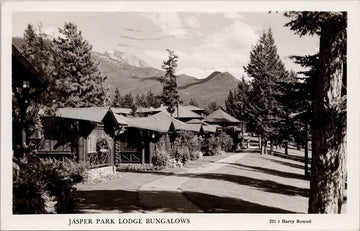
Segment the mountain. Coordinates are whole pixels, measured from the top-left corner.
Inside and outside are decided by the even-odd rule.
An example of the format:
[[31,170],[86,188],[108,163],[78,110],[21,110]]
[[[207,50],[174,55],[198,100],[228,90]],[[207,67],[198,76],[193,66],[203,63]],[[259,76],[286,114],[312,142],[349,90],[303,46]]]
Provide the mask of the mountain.
[[[156,94],[160,94],[162,90],[162,86],[159,80],[164,73],[163,71],[149,66],[134,66],[122,59],[120,59],[112,53],[105,52],[103,53],[94,53],[99,62],[99,67],[102,72],[108,76],[107,82],[110,87],[110,92],[112,97],[116,88],[119,88],[120,94],[124,95],[126,93],[130,92],[134,95],[148,92],[150,89]],[[201,107],[206,107],[208,103],[214,101],[219,105],[224,106],[224,101],[228,95],[229,91],[234,89],[237,85],[239,81],[227,71],[223,73],[215,71],[205,79],[199,79],[191,76],[180,74],[177,79],[179,93],[182,100],[186,103],[190,101],[190,99],[195,99]],[[136,60],[141,60],[137,58]]]
[[99,52],[99,56],[104,56],[102,57],[107,58],[111,61],[114,61],[119,64],[121,64],[121,63],[137,67],[150,67],[146,62],[139,58],[129,53],[122,52],[115,50],[109,50],[111,51],[106,51],[103,55],[100,53]]
[[[130,91],[133,95],[146,93],[150,90],[156,94],[160,94],[162,90],[162,85],[159,81],[160,77],[164,74],[164,71],[151,67],[143,60],[131,54],[119,51],[113,50],[102,53],[98,52],[93,52],[94,57],[98,61],[100,71],[107,76],[106,85],[108,85],[110,89],[110,96],[113,97],[116,88],[119,88],[120,94],[124,95]],[[177,82],[180,96],[184,103],[188,103],[191,99],[195,99],[201,107],[206,107],[210,102],[214,101],[219,105],[224,106],[224,102],[230,90],[233,90],[237,85],[239,81],[228,72],[221,72],[215,71],[205,79],[199,79],[195,77],[182,74],[178,75]],[[13,44],[21,51],[20,47],[24,42],[23,38],[13,38]]]

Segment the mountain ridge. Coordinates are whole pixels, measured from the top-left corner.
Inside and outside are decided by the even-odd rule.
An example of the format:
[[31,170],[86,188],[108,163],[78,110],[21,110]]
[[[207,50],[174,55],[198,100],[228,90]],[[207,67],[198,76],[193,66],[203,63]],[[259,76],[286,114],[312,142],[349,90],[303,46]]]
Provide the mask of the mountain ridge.
[[[164,71],[150,66],[143,60],[131,54],[126,54],[120,51],[113,50],[101,53],[96,51],[91,52],[99,64],[99,70],[108,77],[105,84],[109,86],[111,99],[114,95],[115,90],[117,87],[122,95],[131,92],[133,95],[146,93],[150,90],[155,94],[160,94],[162,90],[162,85],[159,80],[164,73]],[[230,90],[232,90],[237,86],[238,80],[228,72],[213,71],[208,77],[201,79],[189,75],[181,74],[177,76],[177,81],[179,94],[184,103],[188,103],[192,99],[197,101],[201,107],[206,107],[209,103],[215,101],[219,106],[224,106],[224,102]],[[13,39],[13,44],[19,49],[24,42],[23,38],[15,37]]]

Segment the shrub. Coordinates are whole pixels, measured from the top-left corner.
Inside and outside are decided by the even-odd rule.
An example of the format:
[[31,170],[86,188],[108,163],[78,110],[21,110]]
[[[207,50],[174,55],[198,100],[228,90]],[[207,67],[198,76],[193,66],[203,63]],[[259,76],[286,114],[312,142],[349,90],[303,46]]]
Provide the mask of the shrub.
[[182,147],[181,148],[177,148],[175,152],[175,161],[177,162],[181,162],[182,164],[186,164],[188,162],[190,154],[188,152],[186,148]]
[[220,146],[223,151],[229,151],[231,150],[233,145],[234,145],[233,140],[233,138],[229,135],[224,132],[222,132],[216,137],[217,139],[218,145]]
[[199,151],[194,151],[196,152],[192,152],[190,155],[190,160],[196,160],[204,158],[203,157],[203,153]]
[[13,214],[41,214],[46,213],[45,204],[45,199],[43,195],[46,190],[46,186],[42,179],[41,167],[41,163],[36,161],[32,161],[32,157],[25,159],[26,163],[20,166],[18,172],[13,172]]
[[233,145],[233,140],[230,135],[229,135],[224,132],[223,132],[216,136],[211,136],[206,138],[203,142],[201,147],[201,151],[208,155],[212,156],[213,155],[220,155],[224,154],[224,151],[230,151]]
[[75,184],[82,182],[84,180],[86,172],[86,168],[84,164],[79,164],[69,159],[65,158],[63,161],[59,160],[51,159],[42,160],[43,164],[44,180],[46,183],[50,195],[54,196],[57,202],[56,207],[56,213],[64,213],[70,211],[74,207],[75,203],[75,198],[74,194],[75,188],[74,189]]
[[161,168],[165,168],[167,166],[168,162],[168,157],[167,153],[163,152],[161,152],[157,150],[155,153],[155,154],[152,158],[152,163],[153,165]]
[[55,211],[58,213],[64,213],[69,211],[73,208],[75,200],[73,193],[74,189],[74,185],[83,181],[85,174],[85,166],[68,159],[62,161],[51,159],[41,159],[34,154],[26,154],[22,162],[26,164],[21,165],[18,174],[14,174],[13,189],[13,212],[16,214],[33,214],[46,213],[50,212],[46,208],[46,202],[48,202],[49,198],[55,202]]

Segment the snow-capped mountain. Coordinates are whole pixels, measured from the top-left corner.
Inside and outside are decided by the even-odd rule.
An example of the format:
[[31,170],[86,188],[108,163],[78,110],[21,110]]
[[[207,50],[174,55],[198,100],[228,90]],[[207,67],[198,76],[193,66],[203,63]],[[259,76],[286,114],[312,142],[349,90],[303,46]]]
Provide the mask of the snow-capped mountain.
[[137,67],[149,67],[149,66],[146,62],[139,58],[129,53],[127,53],[115,50],[108,50],[110,51],[105,51],[102,56],[106,56],[111,59],[118,61],[118,62],[126,64]]

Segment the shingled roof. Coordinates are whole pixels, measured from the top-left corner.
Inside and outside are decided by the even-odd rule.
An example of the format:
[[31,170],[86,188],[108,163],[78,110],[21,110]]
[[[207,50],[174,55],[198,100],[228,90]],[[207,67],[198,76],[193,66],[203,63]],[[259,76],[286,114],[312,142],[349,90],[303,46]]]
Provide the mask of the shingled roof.
[[[177,107],[175,107],[175,110],[173,114],[171,115],[175,118],[179,117],[180,118],[191,118],[202,119],[203,117],[194,111],[203,111],[203,110],[197,107],[190,105],[185,106],[181,105],[179,105],[179,114],[177,111]],[[158,108],[153,109],[154,112],[164,112],[170,115],[170,113],[168,113],[167,108],[167,107],[162,105]]]
[[212,113],[208,115],[205,119],[205,121],[207,121],[213,123],[219,122],[224,123],[240,123],[240,121],[227,113],[220,108],[218,109]]
[[146,117],[127,117],[120,115],[115,115],[115,117],[118,122],[119,123],[126,124],[127,127],[132,127],[141,129],[150,130],[161,132],[168,132],[172,127],[172,125],[175,130],[192,130],[193,128],[182,122],[168,115],[168,113],[163,112],[159,112],[159,113]]
[[95,122],[102,122],[105,116],[109,111],[109,107],[86,107],[84,108],[58,108],[55,113],[55,116],[63,118],[67,118],[74,119],[90,121]]

